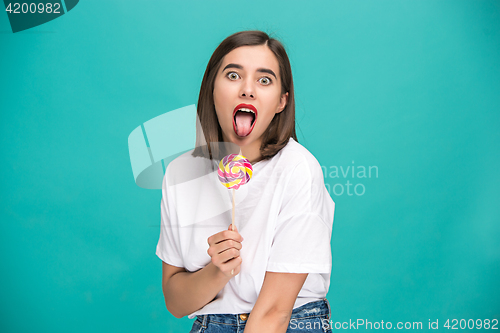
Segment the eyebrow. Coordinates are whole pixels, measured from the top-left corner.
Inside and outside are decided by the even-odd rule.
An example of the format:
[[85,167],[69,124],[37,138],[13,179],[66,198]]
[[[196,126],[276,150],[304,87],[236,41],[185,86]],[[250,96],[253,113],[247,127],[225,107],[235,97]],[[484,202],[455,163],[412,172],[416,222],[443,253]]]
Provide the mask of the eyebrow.
[[[269,73],[267,74],[273,75],[277,80],[277,78],[275,74],[271,69],[263,68],[259,68],[258,67],[257,72]],[[231,63],[224,67],[224,68],[222,72],[224,72],[226,69],[231,68],[243,69],[243,66],[242,66],[238,64]]]

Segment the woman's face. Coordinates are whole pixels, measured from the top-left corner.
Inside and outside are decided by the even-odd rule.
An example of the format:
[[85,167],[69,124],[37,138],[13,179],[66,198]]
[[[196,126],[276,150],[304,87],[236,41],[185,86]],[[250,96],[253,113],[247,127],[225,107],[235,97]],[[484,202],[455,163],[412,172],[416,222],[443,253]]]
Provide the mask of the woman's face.
[[[244,46],[234,49],[225,56],[215,79],[213,95],[216,113],[223,133],[224,141],[231,142],[241,147],[253,147],[252,150],[260,148],[263,134],[268,127],[275,114],[281,112],[286,105],[288,93],[281,95],[281,84],[278,60],[270,49],[265,45],[257,46]],[[247,110],[237,111],[242,108]]]

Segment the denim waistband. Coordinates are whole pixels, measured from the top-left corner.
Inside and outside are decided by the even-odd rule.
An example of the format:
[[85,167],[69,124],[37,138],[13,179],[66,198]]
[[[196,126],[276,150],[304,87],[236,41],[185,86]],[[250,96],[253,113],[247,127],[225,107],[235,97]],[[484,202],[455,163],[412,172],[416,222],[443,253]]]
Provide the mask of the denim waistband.
[[[323,316],[327,315],[329,319],[330,313],[330,306],[327,299],[325,298],[322,300],[316,301],[305,304],[295,309],[293,309],[292,314],[290,319],[298,319],[316,317]],[[198,315],[197,319],[201,321],[203,326],[205,326],[209,323],[216,323],[230,325],[234,325],[238,326],[246,323],[248,319],[248,313],[244,314],[216,314]]]

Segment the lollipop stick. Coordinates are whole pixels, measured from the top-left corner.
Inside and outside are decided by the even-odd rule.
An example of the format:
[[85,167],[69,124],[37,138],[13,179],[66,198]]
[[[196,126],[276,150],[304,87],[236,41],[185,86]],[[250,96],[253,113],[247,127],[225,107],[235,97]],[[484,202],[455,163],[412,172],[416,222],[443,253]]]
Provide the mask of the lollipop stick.
[[[232,192],[232,221],[231,230],[234,231],[234,227],[235,213],[235,191],[233,187]],[[231,275],[235,274],[234,273],[234,268],[231,272]]]
[[233,187],[232,192],[232,224],[231,229],[234,231],[235,212],[235,191]]

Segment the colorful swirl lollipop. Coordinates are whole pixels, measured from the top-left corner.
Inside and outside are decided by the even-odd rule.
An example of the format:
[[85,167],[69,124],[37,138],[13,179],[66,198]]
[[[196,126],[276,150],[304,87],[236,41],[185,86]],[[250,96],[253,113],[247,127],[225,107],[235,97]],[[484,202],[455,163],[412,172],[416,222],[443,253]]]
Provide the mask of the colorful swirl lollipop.
[[244,156],[235,154],[231,154],[226,156],[220,161],[219,165],[218,176],[220,181],[223,185],[229,189],[238,189],[242,185],[248,183],[252,176],[253,170],[251,163]]

